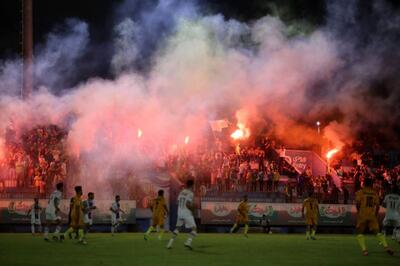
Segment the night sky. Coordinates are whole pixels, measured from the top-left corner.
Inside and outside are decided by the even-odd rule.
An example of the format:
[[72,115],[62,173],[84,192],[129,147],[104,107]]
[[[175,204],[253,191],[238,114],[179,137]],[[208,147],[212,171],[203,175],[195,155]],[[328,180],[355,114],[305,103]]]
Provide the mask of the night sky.
[[[43,0],[34,0],[34,43],[42,43],[46,35],[56,26],[60,24],[67,18],[73,17],[86,21],[90,26],[90,33],[92,41],[97,43],[109,41],[112,32],[112,27],[114,23],[120,19],[114,11],[124,0],[87,0],[83,1],[73,0],[65,1]],[[216,13],[221,13],[228,18],[234,18],[243,21],[248,21],[254,19],[273,13],[271,9],[271,4],[275,5],[282,11],[283,19],[289,20],[298,19],[303,19],[315,24],[321,24],[324,20],[324,7],[325,5],[323,0],[278,0],[273,1],[253,0],[249,1],[235,0],[223,1],[217,0],[199,1],[203,3],[201,7],[205,12]],[[2,40],[0,43],[0,58],[5,58],[14,56],[20,52],[21,30],[21,0],[2,0],[0,3],[0,30],[2,34]],[[157,1],[151,0],[141,1],[149,3]]]
[[[34,42],[38,43],[42,42],[46,35],[57,25],[71,17],[78,18],[89,23],[91,37],[94,42],[105,42],[110,39],[112,32],[112,27],[119,18],[114,10],[125,1],[121,0],[71,0],[65,1],[43,0],[34,0]],[[324,24],[325,10],[325,0],[250,0],[246,1],[240,0],[203,0],[197,2],[201,3],[201,9],[210,13],[221,13],[227,18],[234,18],[243,21],[249,21],[275,12],[272,7],[274,6],[279,10],[281,18],[285,21],[298,20],[303,20],[317,26]],[[2,0],[0,3],[0,29],[2,36],[0,44],[0,58],[5,58],[14,56],[20,52],[21,30],[21,7],[22,0]],[[368,10],[368,1],[359,1],[360,8]],[[394,0],[388,0],[394,7],[399,8],[400,1]],[[136,1],[148,4],[156,2],[156,0]]]
[[[35,47],[45,42],[47,34],[63,26],[67,18],[76,18],[89,24],[90,42],[85,54],[78,62],[80,71],[78,76],[68,79],[68,83],[60,85],[65,88],[72,87],[82,81],[94,76],[98,76],[108,78],[112,77],[110,62],[113,55],[113,41],[114,27],[127,16],[135,18],[135,10],[152,9],[159,0],[130,0],[134,5],[129,6],[128,10],[120,10],[125,0],[73,0],[65,1],[43,0],[33,0],[34,17],[34,41]],[[204,14],[222,14],[227,19],[231,18],[241,21],[249,22],[269,14],[274,15],[279,14],[280,19],[287,23],[304,22],[314,28],[326,25],[326,0],[252,0],[248,1],[238,0],[197,0],[198,9]],[[1,0],[0,5],[0,30],[2,35],[0,45],[0,61],[13,60],[21,55],[21,18],[22,0]],[[358,12],[356,24],[353,28],[363,37],[358,45],[362,46],[368,43],[371,32],[376,31],[374,18],[370,16],[372,1],[358,0],[357,8]],[[139,63],[138,70],[145,69],[150,66],[151,51],[155,51],[156,46],[151,49],[147,49],[149,54],[145,55],[146,51],[140,51],[146,59]],[[400,9],[400,1],[394,0],[386,0],[393,8]],[[354,30],[351,30],[349,38],[353,38]],[[156,45],[157,41],[151,44]]]

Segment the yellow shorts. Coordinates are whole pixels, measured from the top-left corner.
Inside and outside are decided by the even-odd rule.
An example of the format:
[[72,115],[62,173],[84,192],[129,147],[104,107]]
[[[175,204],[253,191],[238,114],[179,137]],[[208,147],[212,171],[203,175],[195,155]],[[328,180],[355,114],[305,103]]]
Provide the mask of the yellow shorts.
[[357,233],[363,234],[367,228],[372,232],[374,233],[378,233],[379,231],[379,224],[377,218],[375,217],[362,218],[358,217],[356,227]]
[[248,224],[249,220],[248,221],[248,216],[238,215],[236,217],[236,223],[239,224]]
[[84,226],[83,215],[71,215],[71,219],[70,226],[76,229],[83,228],[84,228]]
[[314,215],[306,215],[305,219],[306,225],[318,225],[318,216]]
[[155,226],[164,226],[164,223],[165,219],[163,215],[156,215],[152,217],[152,225]]

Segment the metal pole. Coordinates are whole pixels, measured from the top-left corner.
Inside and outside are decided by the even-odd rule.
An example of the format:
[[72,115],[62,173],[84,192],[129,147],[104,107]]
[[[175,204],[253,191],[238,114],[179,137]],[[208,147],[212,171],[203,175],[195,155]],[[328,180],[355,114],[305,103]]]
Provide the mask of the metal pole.
[[33,0],[23,0],[22,5],[23,3],[23,21],[22,25],[23,29],[23,81],[21,95],[23,99],[27,99],[31,95],[33,88]]

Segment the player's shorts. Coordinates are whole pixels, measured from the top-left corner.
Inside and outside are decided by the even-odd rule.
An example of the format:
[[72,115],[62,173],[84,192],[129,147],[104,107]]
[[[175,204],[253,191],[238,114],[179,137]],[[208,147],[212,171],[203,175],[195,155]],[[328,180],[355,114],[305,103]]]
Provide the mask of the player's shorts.
[[239,224],[248,224],[249,222],[248,216],[238,215],[236,217],[236,223]]
[[45,214],[46,220],[49,221],[53,222],[61,220],[61,217],[59,216],[54,212],[50,211],[46,211]]
[[152,218],[152,225],[155,226],[164,226],[165,219],[163,215],[154,215]]
[[112,225],[122,222],[122,218],[119,214],[118,218],[117,215],[113,213],[111,215],[111,223]]
[[306,215],[305,219],[306,225],[318,225],[318,216],[316,215]]
[[178,216],[177,221],[176,227],[182,227],[184,224],[186,228],[196,228],[196,224],[193,215],[181,215],[183,216]]
[[85,214],[84,217],[84,223],[87,224],[92,225],[93,223],[93,219],[88,217],[90,216],[87,214]]
[[31,218],[31,224],[40,225],[41,225],[41,221],[40,218]]
[[83,228],[84,226],[84,220],[82,216],[83,215],[71,215],[71,219],[70,226],[74,228]]
[[358,233],[362,233],[368,228],[371,232],[375,233],[379,232],[379,225],[378,221],[376,217],[362,218],[358,217],[357,220],[356,229]]
[[383,226],[388,227],[400,227],[400,220],[398,219],[388,219],[388,217],[385,217],[383,221]]

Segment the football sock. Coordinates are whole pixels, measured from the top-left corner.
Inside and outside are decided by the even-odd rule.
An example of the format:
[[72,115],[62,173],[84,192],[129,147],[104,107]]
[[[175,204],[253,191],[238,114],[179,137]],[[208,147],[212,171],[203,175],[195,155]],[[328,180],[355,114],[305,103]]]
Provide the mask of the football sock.
[[171,248],[174,241],[177,237],[179,233],[179,231],[180,230],[176,229],[171,233],[173,234],[171,239],[170,239],[168,243],[167,248]]
[[79,229],[78,232],[79,237],[79,241],[82,241],[84,236],[84,230],[83,229]]
[[400,241],[400,228],[399,226],[396,230],[396,234],[395,238],[399,243]]
[[230,231],[231,233],[236,229],[237,225],[236,222],[231,229]]
[[152,232],[154,231],[154,227],[152,226],[150,226],[146,232],[145,234],[148,235]]
[[247,223],[244,227],[244,234],[247,234],[249,226],[248,225]]
[[191,231],[189,234],[188,238],[185,243],[186,244],[191,245],[193,238],[196,237],[197,234],[196,231]]
[[34,234],[35,232],[35,226],[33,223],[31,226],[31,233]]
[[173,232],[172,239],[176,239],[179,233],[179,230],[177,229],[176,228]]
[[70,234],[75,230],[71,227],[70,226],[67,230],[66,232],[65,230],[64,237],[65,238],[67,238],[69,234]]
[[363,235],[362,234],[358,234],[360,235],[357,235],[357,239],[360,246],[362,250],[363,251],[364,251],[368,248],[366,248],[365,239]]
[[382,244],[384,248],[388,247],[388,246],[385,236],[381,233],[379,233],[376,235],[380,243],[382,243]]
[[59,234],[61,230],[61,226],[59,225],[57,225],[54,233],[54,236],[58,237]]
[[315,237],[316,231],[315,229],[312,229],[311,236],[314,237]]
[[45,226],[44,231],[44,238],[48,238],[49,229],[48,226]]
[[307,228],[306,230],[306,237],[309,238],[310,236],[310,232]]
[[162,228],[161,227],[159,233],[158,237],[161,241],[162,238],[164,233],[164,229]]

